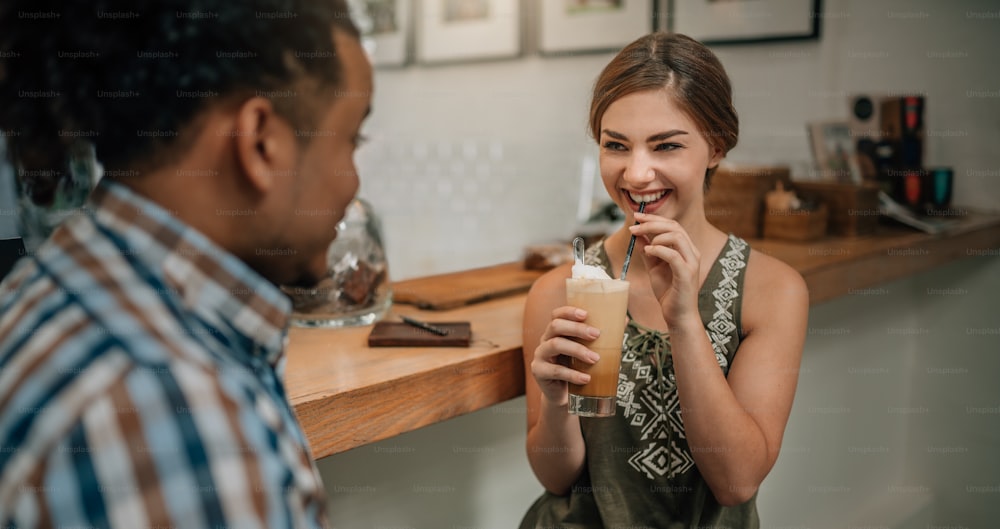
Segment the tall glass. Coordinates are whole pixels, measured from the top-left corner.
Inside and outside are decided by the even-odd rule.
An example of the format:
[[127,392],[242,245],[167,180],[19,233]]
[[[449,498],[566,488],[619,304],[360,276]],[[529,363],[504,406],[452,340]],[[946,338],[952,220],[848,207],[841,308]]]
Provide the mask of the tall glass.
[[623,280],[570,278],[566,280],[567,305],[587,310],[586,323],[601,330],[600,336],[596,340],[580,342],[601,356],[597,363],[591,364],[571,358],[571,368],[591,375],[591,381],[583,385],[569,384],[569,412],[580,416],[593,417],[609,417],[615,414],[619,370],[625,331],[629,289],[629,282]]

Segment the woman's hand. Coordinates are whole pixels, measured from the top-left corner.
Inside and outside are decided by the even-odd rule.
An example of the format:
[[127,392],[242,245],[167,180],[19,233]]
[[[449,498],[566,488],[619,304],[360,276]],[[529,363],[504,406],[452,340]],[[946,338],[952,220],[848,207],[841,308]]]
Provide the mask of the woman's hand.
[[553,310],[552,320],[546,328],[535,351],[531,365],[531,371],[541,391],[544,398],[557,405],[568,405],[568,383],[584,384],[590,381],[590,375],[568,368],[569,358],[575,358],[589,364],[594,364],[599,359],[599,355],[573,339],[588,341],[595,339],[600,333],[599,329],[585,324],[586,310],[565,306]]
[[698,297],[700,274],[700,253],[694,245],[686,231],[674,220],[650,214],[635,213],[638,224],[630,227],[630,232],[638,237],[636,250],[641,250],[649,276],[652,289],[660,304],[663,316],[668,325],[672,327],[681,323],[687,318],[699,316],[698,307]]

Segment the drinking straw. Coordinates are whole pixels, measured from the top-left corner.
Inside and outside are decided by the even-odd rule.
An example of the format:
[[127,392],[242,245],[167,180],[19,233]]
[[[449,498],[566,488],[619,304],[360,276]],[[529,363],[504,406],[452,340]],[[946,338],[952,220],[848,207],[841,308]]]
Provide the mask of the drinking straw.
[[[625,280],[627,271],[629,267],[630,262],[632,253],[635,245],[636,236],[633,234],[630,239],[620,278],[621,280]],[[639,206],[638,212],[643,214],[646,204],[645,202],[641,202]],[[637,220],[635,224],[639,224]]]

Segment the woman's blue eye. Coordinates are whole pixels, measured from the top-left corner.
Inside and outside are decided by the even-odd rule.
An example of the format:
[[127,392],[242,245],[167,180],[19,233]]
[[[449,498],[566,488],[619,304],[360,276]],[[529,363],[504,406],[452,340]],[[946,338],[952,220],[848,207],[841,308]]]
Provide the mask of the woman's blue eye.
[[654,150],[661,151],[668,151],[676,149],[682,147],[678,144],[674,143],[664,143],[656,146]]
[[610,141],[604,143],[604,148],[611,150],[624,150],[624,146],[620,143],[618,142]]

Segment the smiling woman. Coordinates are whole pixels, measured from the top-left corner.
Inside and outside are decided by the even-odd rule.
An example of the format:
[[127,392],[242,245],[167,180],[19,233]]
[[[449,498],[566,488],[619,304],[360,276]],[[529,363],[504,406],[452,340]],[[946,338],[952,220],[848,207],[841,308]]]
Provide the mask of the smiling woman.
[[600,147],[600,171],[608,195],[626,214],[624,226],[587,251],[587,261],[610,272],[620,269],[634,236],[636,255],[629,276],[628,320],[617,390],[617,415],[610,418],[588,418],[567,414],[568,384],[588,382],[588,374],[568,368],[567,357],[593,365],[592,352],[581,344],[599,334],[584,311],[566,305],[567,265],[540,277],[528,295],[523,324],[528,426],[527,447],[529,463],[547,492],[531,508],[521,524],[522,529],[570,525],[591,528],[638,526],[650,527],[701,526],[757,528],[756,490],[776,460],[795,389],[806,325],[808,294],[801,276],[785,264],[750,249],[746,241],[717,229],[705,219],[704,198],[712,172],[737,141],[738,123],[727,75],[711,51],[683,34],[651,34],[628,45],[606,67],[595,84],[590,115],[591,130]]

